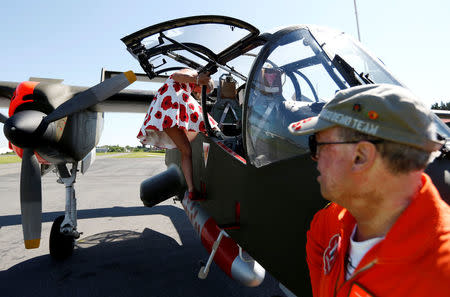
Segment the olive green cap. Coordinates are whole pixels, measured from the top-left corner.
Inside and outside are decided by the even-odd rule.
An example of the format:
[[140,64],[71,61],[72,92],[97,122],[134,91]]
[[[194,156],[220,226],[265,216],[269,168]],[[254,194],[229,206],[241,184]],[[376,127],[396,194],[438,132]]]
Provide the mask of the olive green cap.
[[325,105],[318,116],[301,120],[290,124],[288,128],[291,133],[297,135],[312,134],[336,126],[341,126],[357,130],[357,131],[384,139],[412,146],[430,152],[439,150],[445,142],[437,139],[437,134],[431,110],[426,108],[409,90],[402,87],[388,84],[372,84],[354,87],[337,92],[334,98]]

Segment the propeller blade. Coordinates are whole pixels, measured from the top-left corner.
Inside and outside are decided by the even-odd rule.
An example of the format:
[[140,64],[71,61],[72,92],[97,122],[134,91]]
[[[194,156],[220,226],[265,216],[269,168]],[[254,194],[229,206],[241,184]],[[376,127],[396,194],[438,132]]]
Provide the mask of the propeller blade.
[[117,93],[135,81],[136,81],[136,76],[131,70],[106,80],[90,88],[83,92],[78,94],[58,107],[45,118],[43,122],[50,123],[62,118],[90,107],[108,98]]
[[0,121],[1,123],[5,123],[8,118],[1,113],[0,114]]
[[34,153],[33,149],[24,149],[22,159],[20,183],[20,195],[23,233],[24,235],[25,248],[29,249],[38,248],[40,244],[41,232],[42,201],[41,182],[41,175],[40,166]]

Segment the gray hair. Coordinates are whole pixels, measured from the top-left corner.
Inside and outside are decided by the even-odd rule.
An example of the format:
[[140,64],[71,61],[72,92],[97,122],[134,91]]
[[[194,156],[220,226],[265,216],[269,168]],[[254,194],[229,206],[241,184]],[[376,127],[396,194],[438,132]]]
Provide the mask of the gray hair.
[[377,140],[383,140],[375,145],[383,160],[385,160],[388,167],[392,173],[397,174],[407,173],[413,171],[424,170],[433,159],[430,152],[427,152],[411,146],[383,139],[363,133],[353,129],[343,127],[339,127],[339,135],[346,141],[351,141],[366,140],[370,141]]

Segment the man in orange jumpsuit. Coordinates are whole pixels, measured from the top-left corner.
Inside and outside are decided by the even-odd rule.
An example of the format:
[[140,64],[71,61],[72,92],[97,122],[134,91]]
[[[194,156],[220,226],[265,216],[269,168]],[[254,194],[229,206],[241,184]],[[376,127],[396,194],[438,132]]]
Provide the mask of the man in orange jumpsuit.
[[434,126],[432,114],[406,89],[391,85],[366,85],[339,91],[333,100],[326,104],[318,117],[304,119],[289,126],[290,132],[299,135],[312,134],[309,139],[310,150],[320,173],[318,180],[323,197],[331,202],[327,207],[316,214],[307,235],[307,257],[314,296],[364,297],[375,296],[409,297],[414,296],[450,296],[450,208],[443,200],[429,177],[424,173],[424,169],[445,142],[438,139]]

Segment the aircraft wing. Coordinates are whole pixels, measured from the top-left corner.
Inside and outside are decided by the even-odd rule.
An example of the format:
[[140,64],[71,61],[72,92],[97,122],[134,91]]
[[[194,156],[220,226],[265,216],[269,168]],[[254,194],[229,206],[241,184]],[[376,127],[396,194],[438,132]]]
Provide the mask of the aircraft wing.
[[8,108],[10,103],[10,100],[14,92],[14,91],[19,83],[15,82],[11,82],[3,81],[1,82],[0,83],[0,108]]
[[155,91],[135,90],[123,90],[104,101],[92,107],[91,109],[96,111],[103,112],[118,112],[143,113],[147,112],[150,103],[154,96]]
[[[145,113],[147,110],[151,100],[152,100],[156,91],[146,90],[137,90],[127,89],[129,90],[124,90],[112,96],[106,100],[90,108],[95,111],[104,112],[118,112]],[[10,103],[11,98],[15,89],[19,83],[18,82],[0,81],[0,108],[8,108]],[[442,110],[433,110],[434,113],[446,123],[450,122],[450,111]],[[102,70],[106,75],[102,73],[102,80],[109,78],[121,73],[122,72],[115,72]],[[68,86],[74,95],[87,89],[89,87]],[[146,79],[143,74],[137,74],[138,80],[141,81],[149,81],[147,77]],[[168,77],[159,77],[151,80],[155,82],[162,82]]]
[[440,118],[446,123],[448,123],[450,120],[450,111],[444,110],[437,110],[433,109],[432,111]]
[[[92,111],[107,112],[131,112],[144,113],[147,111],[150,101],[153,99],[155,92],[150,90],[137,90],[127,89],[129,90],[124,90],[112,96],[106,100],[90,108]],[[18,82],[0,81],[0,108],[9,108],[10,101],[15,89],[19,83]],[[89,88],[87,87],[67,86],[67,91],[73,93],[73,96]]]

